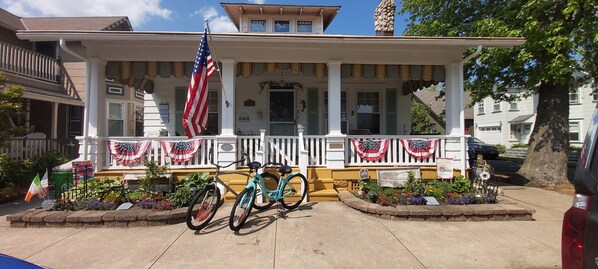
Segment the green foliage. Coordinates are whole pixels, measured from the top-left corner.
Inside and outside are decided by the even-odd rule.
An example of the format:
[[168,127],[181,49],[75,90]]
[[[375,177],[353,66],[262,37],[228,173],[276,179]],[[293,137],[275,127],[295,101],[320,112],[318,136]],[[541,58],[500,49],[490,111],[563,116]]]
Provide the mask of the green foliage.
[[450,181],[440,180],[434,180],[427,183],[426,191],[426,195],[435,197],[438,201],[441,201],[445,199],[446,193],[451,192],[453,189]]
[[413,196],[417,196],[422,195],[425,193],[425,186],[424,182],[420,179],[419,178],[415,178],[414,174],[412,172],[408,172],[408,179],[405,183],[405,191],[409,193],[412,193]]
[[432,134],[433,128],[435,124],[431,122],[430,117],[430,113],[432,113],[431,108],[424,104],[417,102],[413,102],[411,108],[411,129],[413,134]]
[[511,148],[526,148],[529,146],[526,144],[522,143],[518,143],[513,145],[512,144]]
[[0,187],[11,186],[26,186],[30,184],[33,179],[35,175],[32,171],[33,163],[31,160],[9,160],[5,154],[0,154]]
[[451,183],[451,190],[449,191],[460,193],[466,193],[471,191],[471,181],[467,179],[462,176],[457,176]]
[[158,165],[154,160],[144,160],[145,170],[145,175],[140,180],[140,184],[145,190],[154,191],[156,183],[162,178],[164,177],[167,167]]
[[125,188],[118,178],[110,178],[107,177],[103,178],[96,178],[88,181],[86,189],[82,184],[80,184],[63,193],[63,197],[70,201],[91,200],[99,200],[103,201],[105,200],[110,201],[115,200],[122,201],[125,196]]
[[[552,182],[560,182],[566,173],[566,165],[545,166],[545,162],[564,163],[569,143],[568,131],[569,91],[589,82],[598,83],[598,7],[595,0],[540,1],[536,0],[488,2],[478,1],[408,0],[403,0],[400,14],[408,14],[409,18],[405,35],[457,37],[525,37],[524,44],[513,48],[486,48],[476,59],[467,62],[464,71],[464,77],[468,78],[464,86],[470,92],[474,103],[480,101],[489,96],[495,100],[512,102],[537,93],[539,102],[535,127],[529,141],[536,151],[529,153],[520,171],[531,181]],[[511,91],[515,87],[520,88],[522,93],[514,95]],[[467,54],[471,54],[475,48],[471,48]],[[532,165],[544,165],[541,169]],[[552,157],[547,161],[546,156]]]
[[189,174],[182,180],[176,185],[176,191],[169,195],[168,199],[171,201],[174,207],[181,207],[189,205],[192,197],[192,188],[199,190],[206,186],[213,178],[206,172],[194,172]]
[[[21,85],[11,84],[7,84],[4,76],[0,71],[0,117],[10,117],[18,115],[22,110],[22,95],[25,90]],[[16,133],[18,133],[21,128],[17,127],[8,128],[4,127],[0,129],[0,146],[4,146],[8,138]]]
[[501,144],[497,144],[496,147],[497,147],[500,154],[502,154],[506,153],[506,146],[505,146]]

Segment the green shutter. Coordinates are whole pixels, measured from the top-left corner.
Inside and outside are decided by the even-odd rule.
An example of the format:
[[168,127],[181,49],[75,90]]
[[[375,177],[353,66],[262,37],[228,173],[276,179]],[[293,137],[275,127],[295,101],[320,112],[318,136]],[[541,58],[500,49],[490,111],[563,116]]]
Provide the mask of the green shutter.
[[386,98],[385,96],[386,102],[386,134],[398,134],[397,131],[397,89],[391,88],[393,89],[386,89]]
[[183,129],[182,122],[182,117],[184,112],[185,102],[186,104],[187,88],[178,87],[176,88],[175,89],[175,119],[174,117],[175,125],[175,130],[179,135],[184,136],[185,134],[184,127]]
[[307,97],[308,98],[307,103],[308,122],[307,125],[307,134],[314,135],[319,134],[319,121],[320,117],[319,106],[319,92],[318,88],[308,88]]

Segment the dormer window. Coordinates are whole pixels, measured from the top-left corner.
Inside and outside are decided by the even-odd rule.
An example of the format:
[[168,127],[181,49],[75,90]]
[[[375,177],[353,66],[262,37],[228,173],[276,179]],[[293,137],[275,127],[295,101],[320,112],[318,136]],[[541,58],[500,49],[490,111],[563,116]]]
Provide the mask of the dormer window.
[[313,22],[311,21],[297,21],[297,33],[312,33],[313,31]]
[[251,32],[266,32],[266,20],[251,20]]
[[290,32],[290,22],[287,20],[276,20],[274,23],[274,32]]

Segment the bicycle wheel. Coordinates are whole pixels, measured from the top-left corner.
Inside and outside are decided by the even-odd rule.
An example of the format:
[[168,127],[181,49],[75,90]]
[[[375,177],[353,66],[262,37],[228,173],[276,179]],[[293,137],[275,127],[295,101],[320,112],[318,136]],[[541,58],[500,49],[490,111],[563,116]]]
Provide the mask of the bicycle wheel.
[[232,208],[229,220],[229,225],[230,229],[234,231],[238,231],[242,226],[248,218],[252,208],[253,200],[255,196],[255,187],[249,187],[245,188],[238,196]]
[[283,207],[289,210],[297,208],[299,206],[306,196],[308,191],[308,183],[306,178],[301,174],[294,174],[282,187],[282,196],[281,203]]
[[[269,173],[266,172],[261,174],[260,175],[264,181],[264,184],[268,190],[274,190],[277,188],[279,179],[275,176]],[[269,201],[262,201],[262,203],[256,203],[254,198],[254,202],[253,207],[258,210],[264,210],[269,208],[276,202],[271,200]],[[264,192],[262,189],[262,193]]]
[[218,204],[220,200],[220,193],[217,188],[213,185],[208,185],[201,190],[193,197],[191,202],[188,208],[186,216],[186,222],[189,229],[194,230],[199,230],[205,227],[211,220],[214,216],[218,208]]

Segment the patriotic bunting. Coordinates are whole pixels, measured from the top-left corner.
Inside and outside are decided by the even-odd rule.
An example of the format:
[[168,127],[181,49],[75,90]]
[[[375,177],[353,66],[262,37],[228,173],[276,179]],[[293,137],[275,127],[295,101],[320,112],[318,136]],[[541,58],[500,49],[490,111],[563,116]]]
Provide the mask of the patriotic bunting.
[[190,139],[192,140],[176,141],[161,141],[162,150],[166,155],[170,157],[172,162],[185,162],[191,159],[195,155],[201,144],[202,139]]
[[369,139],[363,140],[352,139],[353,144],[356,152],[363,160],[370,161],[377,161],[381,159],[385,156],[389,146],[389,139],[373,140]]
[[126,141],[108,140],[108,147],[111,155],[116,159],[119,164],[126,165],[132,165],[137,164],[150,146],[151,141],[147,140],[139,141]]
[[400,141],[403,146],[408,153],[410,155],[414,158],[418,160],[422,160],[430,158],[435,152],[438,145],[438,139],[428,139],[430,140],[422,139],[401,139]]

